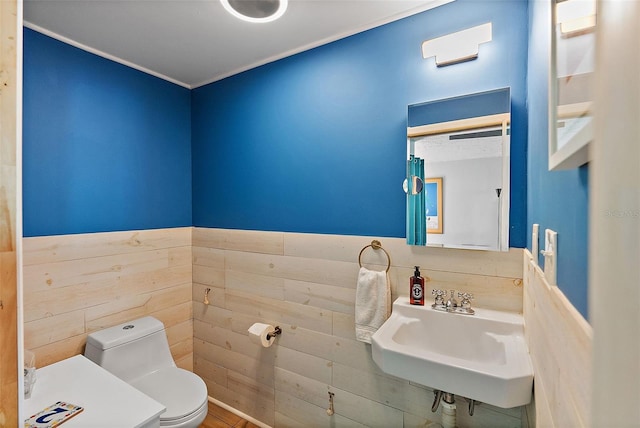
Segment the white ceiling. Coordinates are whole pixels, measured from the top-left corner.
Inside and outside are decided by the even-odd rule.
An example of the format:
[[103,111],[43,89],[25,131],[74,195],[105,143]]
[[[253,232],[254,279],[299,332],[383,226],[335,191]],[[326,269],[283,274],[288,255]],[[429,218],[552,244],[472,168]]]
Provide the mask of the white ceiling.
[[396,20],[454,0],[289,0],[289,6],[284,16],[275,22],[260,24],[244,22],[230,15],[217,0],[24,0],[24,18],[26,26],[66,42],[189,88],[200,86],[266,63]]

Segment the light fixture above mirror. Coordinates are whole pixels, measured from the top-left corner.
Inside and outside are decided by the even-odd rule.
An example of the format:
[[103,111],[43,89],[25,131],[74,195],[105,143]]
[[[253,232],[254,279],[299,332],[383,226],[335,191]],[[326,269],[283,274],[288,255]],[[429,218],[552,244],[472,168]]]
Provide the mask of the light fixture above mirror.
[[478,58],[480,44],[492,41],[492,22],[484,24],[432,39],[423,42],[422,47],[423,59],[435,57],[436,66],[441,67],[471,60]]
[[288,4],[288,0],[220,0],[225,9],[231,14],[237,18],[248,22],[259,23],[265,23],[274,21],[281,17],[286,11]]

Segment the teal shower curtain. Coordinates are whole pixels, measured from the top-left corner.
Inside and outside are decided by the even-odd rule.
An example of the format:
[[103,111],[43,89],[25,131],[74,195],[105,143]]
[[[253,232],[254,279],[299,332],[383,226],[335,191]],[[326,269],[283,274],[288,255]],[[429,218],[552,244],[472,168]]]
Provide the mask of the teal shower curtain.
[[412,245],[426,245],[426,218],[425,205],[426,201],[425,196],[424,185],[419,193],[414,194],[414,176],[420,179],[424,184],[424,160],[411,154],[407,164],[407,211],[406,228],[407,244]]

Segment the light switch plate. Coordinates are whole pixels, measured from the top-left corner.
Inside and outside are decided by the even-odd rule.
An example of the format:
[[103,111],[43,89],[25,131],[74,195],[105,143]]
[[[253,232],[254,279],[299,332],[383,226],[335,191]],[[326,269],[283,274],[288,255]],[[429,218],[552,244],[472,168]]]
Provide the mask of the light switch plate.
[[544,265],[544,271],[545,277],[549,285],[556,286],[557,284],[557,272],[556,268],[557,264],[557,232],[550,229],[545,229],[545,249],[541,251],[545,258]]

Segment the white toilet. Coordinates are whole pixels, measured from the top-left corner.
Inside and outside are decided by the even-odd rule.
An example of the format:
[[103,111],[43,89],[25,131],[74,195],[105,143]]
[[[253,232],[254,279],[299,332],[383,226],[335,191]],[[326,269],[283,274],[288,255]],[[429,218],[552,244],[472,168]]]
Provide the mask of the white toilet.
[[163,323],[152,317],[146,317],[92,333],[88,336],[85,352],[86,357],[166,407],[166,411],[160,416],[160,427],[195,428],[203,421],[207,414],[208,396],[206,385],[201,378],[189,371],[177,368],[171,355]]

